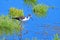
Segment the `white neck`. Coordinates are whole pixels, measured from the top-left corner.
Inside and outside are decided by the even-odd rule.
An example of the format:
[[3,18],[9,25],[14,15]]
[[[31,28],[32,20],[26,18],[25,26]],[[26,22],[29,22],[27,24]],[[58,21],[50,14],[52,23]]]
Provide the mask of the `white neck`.
[[28,17],[24,17],[26,18],[21,21],[26,21],[30,19],[31,17],[29,15]]

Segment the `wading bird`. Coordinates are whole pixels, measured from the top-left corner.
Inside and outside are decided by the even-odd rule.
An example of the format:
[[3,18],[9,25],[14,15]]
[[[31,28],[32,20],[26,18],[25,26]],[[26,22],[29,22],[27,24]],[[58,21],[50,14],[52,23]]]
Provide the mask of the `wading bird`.
[[23,16],[17,17],[12,18],[12,19],[16,19],[23,22],[26,21],[27,21],[32,17],[30,13],[28,16],[28,17]]

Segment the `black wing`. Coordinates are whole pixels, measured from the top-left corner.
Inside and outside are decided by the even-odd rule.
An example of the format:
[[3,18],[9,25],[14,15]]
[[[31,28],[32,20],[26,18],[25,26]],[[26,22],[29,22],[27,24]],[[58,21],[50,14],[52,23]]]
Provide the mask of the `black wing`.
[[11,19],[15,19],[19,20],[19,18],[17,17]]
[[11,19],[14,19],[21,20],[25,18],[26,17],[22,16],[20,17],[15,17]]

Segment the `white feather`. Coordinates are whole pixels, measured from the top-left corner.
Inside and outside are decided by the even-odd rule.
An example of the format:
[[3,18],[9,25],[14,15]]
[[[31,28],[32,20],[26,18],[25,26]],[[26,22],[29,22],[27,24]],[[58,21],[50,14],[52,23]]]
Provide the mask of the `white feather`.
[[27,18],[26,16],[22,21],[26,21],[30,19],[30,17]]

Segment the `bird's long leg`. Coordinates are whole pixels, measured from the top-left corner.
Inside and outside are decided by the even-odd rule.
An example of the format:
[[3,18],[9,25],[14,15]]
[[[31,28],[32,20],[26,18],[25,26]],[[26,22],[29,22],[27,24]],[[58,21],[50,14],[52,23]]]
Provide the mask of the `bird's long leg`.
[[20,24],[20,36],[19,34],[20,38],[19,40],[22,40],[22,21]]
[[22,27],[20,27],[20,40],[22,40]]
[[22,22],[22,24],[26,24],[26,22]]

